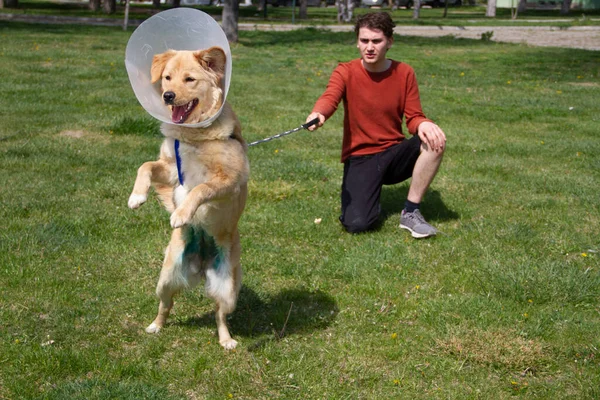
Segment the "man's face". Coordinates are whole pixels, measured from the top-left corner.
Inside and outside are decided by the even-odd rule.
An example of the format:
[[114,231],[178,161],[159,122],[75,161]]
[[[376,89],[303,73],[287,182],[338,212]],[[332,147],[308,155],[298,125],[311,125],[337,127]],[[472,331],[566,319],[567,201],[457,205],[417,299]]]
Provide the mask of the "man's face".
[[359,29],[358,40],[357,46],[360,52],[361,57],[364,63],[374,66],[385,62],[387,52],[391,47],[393,42],[393,38],[387,38],[381,30],[374,30],[364,27]]

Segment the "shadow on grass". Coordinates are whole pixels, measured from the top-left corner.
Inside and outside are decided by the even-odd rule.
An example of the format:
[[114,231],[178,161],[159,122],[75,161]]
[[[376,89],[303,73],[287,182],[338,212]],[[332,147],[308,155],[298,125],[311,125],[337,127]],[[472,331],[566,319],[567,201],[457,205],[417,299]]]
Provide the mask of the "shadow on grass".
[[[426,219],[432,221],[445,221],[459,219],[459,214],[448,208],[445,204],[439,191],[433,190],[428,190],[422,203],[420,208],[421,212]],[[380,218],[382,222],[394,215],[398,214],[403,210],[408,193],[409,185],[395,185],[384,187],[381,196],[381,204],[382,210]]]
[[[255,291],[247,286],[243,285],[240,293],[236,311],[232,314],[228,323],[233,336],[258,339],[247,347],[251,351],[256,350],[272,340],[276,340],[289,335],[309,333],[327,328],[335,319],[339,311],[337,305],[332,297],[321,291],[310,291],[303,289],[287,289],[282,291],[274,297],[266,299],[261,298]],[[175,323],[179,325],[190,326],[215,327],[215,316],[212,312]]]

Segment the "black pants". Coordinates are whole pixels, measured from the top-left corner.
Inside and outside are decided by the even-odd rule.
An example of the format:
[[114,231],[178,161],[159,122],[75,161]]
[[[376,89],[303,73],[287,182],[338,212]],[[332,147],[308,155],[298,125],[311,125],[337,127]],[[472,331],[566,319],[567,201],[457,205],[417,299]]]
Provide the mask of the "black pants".
[[340,221],[348,232],[357,233],[371,229],[376,225],[381,210],[380,201],[381,190],[383,185],[389,185],[401,182],[411,177],[417,159],[420,153],[421,141],[416,134],[411,138],[391,147],[380,153],[364,156],[350,157],[345,161],[341,197],[341,212]]

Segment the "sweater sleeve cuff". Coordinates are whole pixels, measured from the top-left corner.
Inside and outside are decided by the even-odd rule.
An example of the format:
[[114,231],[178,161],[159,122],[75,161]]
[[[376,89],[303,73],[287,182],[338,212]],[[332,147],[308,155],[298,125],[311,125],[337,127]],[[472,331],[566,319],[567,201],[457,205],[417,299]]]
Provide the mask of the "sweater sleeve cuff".
[[433,121],[427,118],[416,118],[412,120],[411,120],[409,124],[407,126],[408,130],[411,135],[415,135],[418,133],[418,129],[419,125],[423,122],[432,122],[433,124]]

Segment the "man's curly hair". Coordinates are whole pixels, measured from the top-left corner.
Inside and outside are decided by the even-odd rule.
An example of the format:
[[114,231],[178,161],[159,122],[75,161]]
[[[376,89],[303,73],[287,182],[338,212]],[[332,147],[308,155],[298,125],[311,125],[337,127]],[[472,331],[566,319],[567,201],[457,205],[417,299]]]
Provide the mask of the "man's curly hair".
[[395,25],[391,18],[389,14],[385,12],[377,12],[375,13],[368,13],[358,17],[355,26],[355,33],[358,38],[360,28],[367,28],[373,30],[378,30],[382,31],[387,38],[392,38]]

